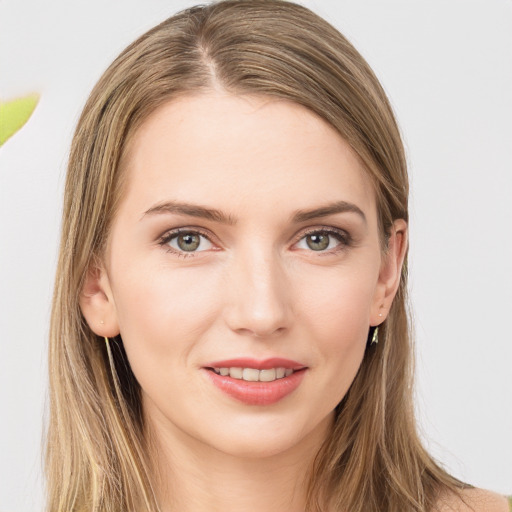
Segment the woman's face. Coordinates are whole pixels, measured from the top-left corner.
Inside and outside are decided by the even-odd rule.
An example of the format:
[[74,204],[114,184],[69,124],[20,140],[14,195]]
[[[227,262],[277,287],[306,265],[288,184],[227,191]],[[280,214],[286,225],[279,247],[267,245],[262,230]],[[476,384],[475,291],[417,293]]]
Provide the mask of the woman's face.
[[374,190],[360,163],[348,144],[325,122],[301,106],[283,100],[212,93],[179,98],[158,109],[137,131],[123,160],[126,188],[112,227],[104,269],[99,284],[108,307],[101,313],[109,335],[121,334],[132,370],[141,386],[145,415],[162,435],[188,443],[199,443],[233,455],[260,456],[276,454],[312,439],[322,439],[333,418],[333,410],[346,393],[359,368],[367,342],[369,327],[383,321],[396,288],[400,243],[392,235],[390,257],[384,258],[380,248]]

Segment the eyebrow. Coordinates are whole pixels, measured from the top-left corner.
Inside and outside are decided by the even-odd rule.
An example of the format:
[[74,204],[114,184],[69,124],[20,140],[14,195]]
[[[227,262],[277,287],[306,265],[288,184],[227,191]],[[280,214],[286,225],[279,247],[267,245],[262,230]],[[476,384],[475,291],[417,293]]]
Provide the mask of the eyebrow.
[[366,224],[367,221],[364,212],[356,205],[352,203],[344,201],[339,201],[309,210],[297,210],[292,217],[292,222],[299,223],[335,214],[350,212],[358,214]]
[[237,220],[230,216],[225,214],[220,210],[199,205],[187,203],[183,203],[174,201],[166,201],[155,205],[146,211],[143,216],[159,214],[178,214],[205,219],[229,225],[234,225]]
[[[143,216],[161,214],[178,214],[205,219],[229,225],[235,225],[237,221],[234,217],[227,215],[220,210],[199,205],[172,201],[166,201],[153,206],[146,211]],[[360,216],[366,224],[366,217],[363,211],[355,204],[344,201],[337,201],[323,206],[312,209],[304,210],[298,210],[292,214],[292,223],[300,223],[334,214],[351,212]]]

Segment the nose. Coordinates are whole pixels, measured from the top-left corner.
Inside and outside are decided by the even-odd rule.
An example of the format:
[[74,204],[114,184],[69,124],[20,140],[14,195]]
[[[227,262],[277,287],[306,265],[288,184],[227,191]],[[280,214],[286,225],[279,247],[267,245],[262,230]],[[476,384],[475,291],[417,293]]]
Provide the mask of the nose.
[[227,275],[227,295],[228,299],[225,305],[225,318],[229,328],[238,334],[260,338],[271,338],[283,333],[290,327],[292,313],[290,295],[290,288],[287,284],[288,280],[281,261],[271,250],[249,251],[238,254],[234,259]]

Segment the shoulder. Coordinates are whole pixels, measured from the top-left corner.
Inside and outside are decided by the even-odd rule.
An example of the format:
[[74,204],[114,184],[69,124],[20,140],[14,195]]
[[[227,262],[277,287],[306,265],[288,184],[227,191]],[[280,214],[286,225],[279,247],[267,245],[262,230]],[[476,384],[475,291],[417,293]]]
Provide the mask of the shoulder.
[[506,497],[487,490],[473,488],[461,491],[460,497],[452,495],[440,500],[435,512],[509,512],[509,502]]

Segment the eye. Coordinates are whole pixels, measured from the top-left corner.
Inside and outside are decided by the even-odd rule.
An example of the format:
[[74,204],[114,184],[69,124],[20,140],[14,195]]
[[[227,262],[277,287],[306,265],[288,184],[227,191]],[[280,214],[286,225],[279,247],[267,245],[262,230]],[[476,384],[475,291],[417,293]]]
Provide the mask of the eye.
[[330,230],[316,230],[308,233],[300,239],[296,246],[299,249],[303,249],[318,252],[326,252],[344,247],[349,244],[349,237],[346,233]]
[[213,246],[212,242],[204,235],[199,232],[190,230],[180,230],[168,233],[161,239],[160,244],[163,245],[167,245],[172,252],[183,253],[190,253],[206,251],[212,248]]

